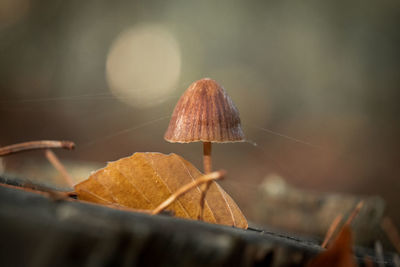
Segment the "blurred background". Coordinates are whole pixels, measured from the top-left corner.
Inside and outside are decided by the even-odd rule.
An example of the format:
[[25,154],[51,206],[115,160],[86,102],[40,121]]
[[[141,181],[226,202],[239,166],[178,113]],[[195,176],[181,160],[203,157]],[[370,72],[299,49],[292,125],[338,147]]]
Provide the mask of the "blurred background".
[[[173,152],[183,156],[201,169],[202,144],[170,144],[163,139],[174,105],[190,83],[204,77],[213,78],[222,84],[239,109],[245,133],[249,143],[219,144],[214,146],[214,167],[226,169],[229,175],[223,186],[236,201],[250,220],[258,220],[253,211],[260,185],[266,176],[278,175],[291,185],[311,192],[336,192],[361,195],[379,195],[386,201],[388,213],[399,226],[400,125],[399,121],[400,73],[400,2],[395,0],[377,1],[180,1],[122,1],[0,0],[0,145],[43,139],[72,140],[78,145],[73,152],[55,150],[63,162],[83,168],[80,172],[71,171],[77,181],[87,178],[90,171],[112,161],[139,151]],[[1,161],[0,170],[35,179],[43,179],[42,166],[50,166],[41,151],[8,156]]]

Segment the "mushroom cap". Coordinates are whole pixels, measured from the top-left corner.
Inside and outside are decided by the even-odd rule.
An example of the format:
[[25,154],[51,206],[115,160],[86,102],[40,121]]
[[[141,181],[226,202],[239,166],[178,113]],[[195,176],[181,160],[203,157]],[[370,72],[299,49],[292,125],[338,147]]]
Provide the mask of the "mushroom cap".
[[219,85],[216,81],[208,78],[205,78],[192,83],[180,98],[174,109],[168,128],[163,138],[170,142],[185,143],[201,141],[206,142],[239,142],[245,140],[240,121],[239,113],[232,101],[225,91],[223,87]]

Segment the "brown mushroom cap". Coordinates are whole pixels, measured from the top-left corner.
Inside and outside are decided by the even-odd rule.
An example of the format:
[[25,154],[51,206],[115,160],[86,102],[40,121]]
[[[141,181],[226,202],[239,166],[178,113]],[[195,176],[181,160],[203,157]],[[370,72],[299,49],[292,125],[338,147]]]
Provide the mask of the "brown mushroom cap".
[[223,88],[213,79],[205,78],[192,83],[180,98],[174,110],[167,130],[164,136],[165,140],[172,142],[184,143],[200,141],[207,142],[237,142],[244,141],[244,136],[240,122],[239,113],[232,101]]

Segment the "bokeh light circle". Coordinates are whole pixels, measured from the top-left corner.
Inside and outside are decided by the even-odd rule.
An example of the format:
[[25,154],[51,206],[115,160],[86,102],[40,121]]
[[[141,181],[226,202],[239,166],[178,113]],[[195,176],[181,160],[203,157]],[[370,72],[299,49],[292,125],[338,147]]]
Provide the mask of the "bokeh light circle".
[[108,54],[106,65],[106,71],[107,79],[111,92],[121,100],[136,107],[146,107],[158,104],[168,97],[175,88],[181,72],[181,55],[178,43],[172,34],[164,27],[157,25],[143,25],[136,27],[127,29],[120,34],[113,43]]

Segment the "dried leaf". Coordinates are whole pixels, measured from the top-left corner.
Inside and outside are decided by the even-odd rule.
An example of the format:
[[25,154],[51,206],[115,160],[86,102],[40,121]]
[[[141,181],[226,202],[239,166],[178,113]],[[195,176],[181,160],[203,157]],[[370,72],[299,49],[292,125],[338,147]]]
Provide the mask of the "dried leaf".
[[[201,172],[195,168],[192,164],[176,154],[171,154],[167,155],[159,153],[136,153],[129,157],[123,158],[117,161],[111,162],[104,168],[95,172],[86,180],[76,185],[75,190],[79,199],[107,205],[111,205],[116,204],[123,207],[146,210],[152,210],[165,200],[174,192],[184,185],[189,183],[201,176]],[[247,221],[238,207],[232,199],[216,182],[212,182],[206,197],[206,201],[204,213],[204,221],[243,228],[247,228]],[[200,199],[200,188],[196,187],[173,202],[167,209],[173,211],[176,216],[189,219],[197,219]]]
[[352,252],[352,235],[351,228],[347,225],[345,225],[334,242],[328,248],[328,249],[320,254],[309,263],[308,267],[356,267],[357,265],[354,259],[354,256]]

